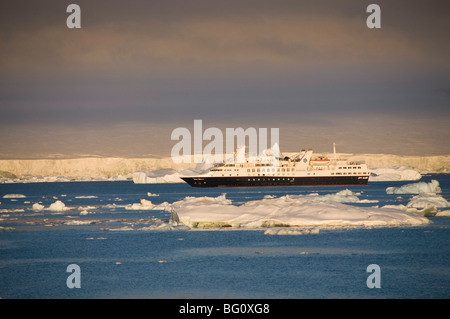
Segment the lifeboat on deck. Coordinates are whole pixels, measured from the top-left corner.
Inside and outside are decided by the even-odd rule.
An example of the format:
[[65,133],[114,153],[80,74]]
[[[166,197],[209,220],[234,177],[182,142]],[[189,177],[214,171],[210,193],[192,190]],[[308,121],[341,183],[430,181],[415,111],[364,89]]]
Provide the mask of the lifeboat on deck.
[[310,160],[311,164],[317,165],[321,165],[328,164],[330,161],[331,160],[325,157],[319,157],[315,159],[312,159]]

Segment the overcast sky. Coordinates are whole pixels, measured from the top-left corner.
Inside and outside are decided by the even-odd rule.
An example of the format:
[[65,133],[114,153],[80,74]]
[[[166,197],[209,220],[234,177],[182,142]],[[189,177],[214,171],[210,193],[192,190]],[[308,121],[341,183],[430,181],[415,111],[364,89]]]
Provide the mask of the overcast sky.
[[[170,140],[171,131],[178,127],[192,128],[194,119],[203,119],[203,127],[278,127],[282,152],[311,148],[319,151],[332,151],[332,143],[336,142],[338,151],[356,153],[386,153],[402,155],[433,155],[450,154],[450,40],[450,1],[369,1],[353,0],[303,1],[229,0],[225,1],[171,0],[39,1],[5,0],[0,15],[0,158],[23,158],[91,155],[110,156],[167,156],[175,142]],[[68,29],[66,8],[71,2],[81,6],[81,29]],[[372,2],[381,6],[381,29],[368,29],[366,8]]]

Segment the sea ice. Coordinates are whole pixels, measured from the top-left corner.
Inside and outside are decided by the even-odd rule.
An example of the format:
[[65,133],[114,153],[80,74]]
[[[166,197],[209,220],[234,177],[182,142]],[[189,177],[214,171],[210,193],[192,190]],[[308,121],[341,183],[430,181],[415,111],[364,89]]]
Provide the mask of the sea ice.
[[408,207],[421,208],[433,207],[438,208],[443,208],[450,207],[450,204],[446,199],[439,195],[431,193],[422,193],[424,194],[420,194],[413,197],[406,206]]
[[159,196],[159,194],[155,194],[155,193],[148,192],[147,195],[149,197],[155,197]]
[[371,168],[371,173],[369,178],[369,182],[386,181],[407,181],[420,180],[422,176],[418,171],[409,167],[401,166],[403,167],[397,167],[375,168]]
[[435,216],[438,217],[450,217],[450,210],[446,210],[438,212],[437,212]]
[[42,205],[38,203],[34,203],[32,207],[32,210],[35,211],[40,211],[44,209],[45,207]]
[[314,196],[296,195],[289,195],[276,198],[267,198],[247,202],[241,205],[234,205],[222,195],[218,197],[202,197],[198,198],[188,197],[172,204],[172,215],[176,215],[172,219],[192,228],[237,227],[248,227],[252,228],[263,227],[291,226],[308,227],[360,227],[420,225],[430,223],[427,218],[393,209],[388,209],[368,207],[357,207],[333,201],[317,201]]
[[371,200],[365,199],[361,200],[356,196],[361,194],[359,193],[355,193],[350,190],[346,189],[333,194],[321,195],[321,196],[316,193],[309,194],[308,196],[310,196],[315,199],[313,200],[322,201],[331,201],[345,203],[375,203],[379,201],[377,200]]
[[67,208],[63,202],[58,200],[59,201],[57,201],[53,203],[49,206],[48,210],[55,211],[62,211],[70,209],[68,208]]
[[9,198],[13,199],[18,198],[26,198],[26,196],[22,194],[7,194],[2,197],[4,198]]
[[145,199],[141,199],[140,203],[136,203],[129,205],[125,206],[125,209],[128,210],[152,210],[154,206],[151,201]]
[[271,228],[267,229],[264,233],[266,235],[315,235],[319,234],[320,229],[316,227],[317,228],[307,229],[300,229],[280,228]]
[[388,208],[397,209],[408,213],[412,213],[427,217],[431,217],[435,216],[438,212],[437,208],[432,206],[426,207],[421,209],[419,208],[409,207],[399,204],[401,205],[387,205],[382,207],[384,208]]
[[98,196],[93,195],[90,195],[86,196],[77,196],[74,198],[81,199],[89,199],[98,198]]
[[386,193],[389,194],[410,194],[433,193],[441,193],[441,188],[439,187],[439,183],[437,180],[433,180],[429,183],[421,182],[408,184],[398,187],[390,187],[386,188]]
[[133,173],[133,182],[136,184],[144,184],[167,183],[183,183],[184,181],[180,178],[180,174],[178,171],[172,169],[168,170],[144,171],[137,171]]

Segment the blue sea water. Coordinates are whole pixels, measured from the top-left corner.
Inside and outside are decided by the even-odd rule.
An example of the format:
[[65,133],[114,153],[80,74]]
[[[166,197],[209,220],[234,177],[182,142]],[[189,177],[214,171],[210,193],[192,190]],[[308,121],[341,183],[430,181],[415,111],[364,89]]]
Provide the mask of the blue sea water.
[[[155,204],[180,200],[187,196],[217,196],[223,193],[236,204],[262,198],[266,195],[282,196],[288,194],[331,194],[347,188],[360,194],[359,199],[379,200],[379,203],[353,204],[362,206],[406,204],[413,195],[386,195],[386,187],[403,185],[412,182],[378,182],[356,187],[327,187],[194,189],[186,184],[156,184],[138,185],[131,182],[67,182],[57,183],[0,184],[0,298],[245,298],[274,298],[450,298],[450,217],[430,217],[432,224],[416,227],[321,230],[319,235],[286,236],[269,236],[258,230],[201,230],[145,231],[145,227],[169,221],[170,213],[159,210],[126,210],[125,206],[146,199]],[[450,175],[425,175],[421,181],[428,182],[434,178],[439,181],[443,197],[450,201]],[[379,264],[381,288],[368,288],[366,282],[371,273],[366,270],[370,264]],[[66,270],[71,263],[80,266],[80,288],[68,288],[66,282],[71,273]],[[39,202],[46,207],[60,199],[69,209],[61,212],[31,210],[32,204]],[[24,194],[26,198],[1,198],[7,194]],[[148,192],[160,195],[156,197],[147,197]]]

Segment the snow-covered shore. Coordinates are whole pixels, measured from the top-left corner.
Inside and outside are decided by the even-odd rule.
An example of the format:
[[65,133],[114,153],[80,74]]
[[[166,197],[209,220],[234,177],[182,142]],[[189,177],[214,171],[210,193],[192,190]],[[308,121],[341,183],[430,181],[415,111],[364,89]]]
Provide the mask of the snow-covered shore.
[[[45,182],[79,180],[83,181],[98,180],[133,180],[140,183],[181,182],[179,175],[181,170],[191,169],[196,165],[184,163],[178,164],[174,163],[170,157],[164,158],[94,158],[63,159],[10,160],[0,160],[0,183],[23,182]],[[350,160],[365,161],[375,174],[382,177],[373,176],[371,181],[382,180],[418,180],[421,173],[450,173],[450,155],[442,156],[400,156],[385,154],[367,154],[361,155],[339,154]]]

